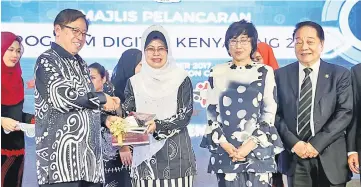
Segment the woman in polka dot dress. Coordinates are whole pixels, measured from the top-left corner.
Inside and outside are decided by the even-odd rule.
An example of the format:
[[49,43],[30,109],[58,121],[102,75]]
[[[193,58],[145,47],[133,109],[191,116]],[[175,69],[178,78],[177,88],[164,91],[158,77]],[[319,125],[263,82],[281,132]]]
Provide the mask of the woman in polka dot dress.
[[208,124],[205,134],[201,143],[201,147],[208,148],[211,153],[208,170],[209,173],[215,173],[218,179],[218,187],[239,187],[244,186],[251,187],[266,187],[271,186],[271,179],[272,175],[277,169],[274,157],[283,150],[283,146],[274,124],[275,116],[277,108],[276,97],[276,87],[273,69],[266,65],[253,62],[251,58],[252,54],[256,51],[258,35],[256,29],[252,23],[243,20],[234,23],[228,28],[225,38],[225,45],[229,54],[232,58],[230,62],[217,65],[211,69],[209,80],[210,86],[208,90],[207,107]]

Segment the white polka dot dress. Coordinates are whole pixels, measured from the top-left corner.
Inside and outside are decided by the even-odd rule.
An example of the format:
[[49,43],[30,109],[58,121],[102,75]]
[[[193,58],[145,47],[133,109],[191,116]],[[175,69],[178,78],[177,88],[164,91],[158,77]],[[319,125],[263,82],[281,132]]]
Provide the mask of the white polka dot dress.
[[[283,146],[276,129],[274,125],[275,116],[277,108],[276,97],[276,87],[273,70],[272,68],[262,64],[255,63],[245,66],[238,67],[230,63],[218,65],[211,69],[209,80],[210,86],[208,90],[207,105],[208,125],[200,147],[208,148],[211,154],[208,170],[209,173],[216,173],[219,181],[219,186],[266,186],[270,185],[271,173],[276,172],[277,169],[274,156],[284,150]],[[220,145],[220,143],[226,142],[230,143],[237,148],[250,139],[258,142],[256,148],[250,152],[245,161],[238,162],[234,162]]]

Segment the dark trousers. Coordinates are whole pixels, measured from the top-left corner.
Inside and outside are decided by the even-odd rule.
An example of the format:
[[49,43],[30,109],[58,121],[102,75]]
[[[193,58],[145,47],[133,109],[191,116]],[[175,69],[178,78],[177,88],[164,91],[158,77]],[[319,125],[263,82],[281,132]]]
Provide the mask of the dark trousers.
[[285,186],[283,184],[282,178],[282,174],[278,172],[277,173],[273,173],[272,178],[272,183],[273,185],[271,186],[276,187],[281,187]]
[[[282,179],[282,173],[278,172],[277,173],[273,173],[272,178],[272,187],[283,187],[284,185]],[[276,154],[275,159],[278,166],[279,164],[278,159],[279,161],[279,155],[277,155]]]
[[70,182],[60,183],[48,184],[40,185],[40,187],[101,187],[104,185],[97,183],[92,183],[84,181],[78,181],[76,182]]
[[130,168],[128,168],[124,166],[123,165],[120,158],[119,159],[119,155],[117,155],[117,159],[106,161],[104,163],[104,167],[105,173],[104,171],[105,181],[104,186],[108,186],[107,185],[111,186],[128,187],[132,187],[132,183],[131,182],[132,180],[130,176]]
[[323,168],[321,163],[318,157],[316,158],[306,159],[302,159],[298,158],[297,163],[295,168],[295,172],[293,177],[289,177],[289,187],[344,187],[347,185],[345,184],[331,184],[326,175]]
[[1,164],[2,162],[1,169],[1,186],[4,187],[21,187],[22,185],[23,168],[24,164],[24,157],[23,155],[17,156],[10,156],[10,157],[3,155],[1,155]]

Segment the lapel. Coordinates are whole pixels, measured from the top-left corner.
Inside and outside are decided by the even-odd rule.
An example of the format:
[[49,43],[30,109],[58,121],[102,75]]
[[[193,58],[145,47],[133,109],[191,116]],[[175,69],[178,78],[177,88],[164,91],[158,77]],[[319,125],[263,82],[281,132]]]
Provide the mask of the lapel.
[[329,87],[329,85],[332,79],[331,71],[329,69],[329,65],[321,59],[317,82],[316,89],[314,104],[316,106],[319,102],[322,97],[323,95],[324,97],[325,88]]
[[297,98],[299,97],[299,62],[294,62],[291,68],[290,67],[290,71],[286,72],[288,73],[288,77],[290,81],[291,87],[293,91],[293,93],[296,99]]

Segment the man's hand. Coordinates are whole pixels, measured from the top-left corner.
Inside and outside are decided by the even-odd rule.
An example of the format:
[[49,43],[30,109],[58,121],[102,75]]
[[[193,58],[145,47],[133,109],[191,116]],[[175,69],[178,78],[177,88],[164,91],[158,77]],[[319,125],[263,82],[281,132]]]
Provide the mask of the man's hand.
[[120,116],[122,116],[122,112],[121,101],[118,97],[112,97],[116,105],[117,105],[115,110],[117,115]]
[[305,142],[301,141],[300,141],[296,143],[292,149],[299,157],[303,159],[307,158],[307,146],[306,148],[307,144]]
[[146,122],[146,124],[144,125],[148,126],[146,133],[147,132],[149,134],[155,133],[154,132],[156,129],[156,124],[154,120],[153,120]]
[[105,94],[106,98],[106,102],[103,107],[104,107],[104,110],[109,111],[113,111],[120,107],[120,99],[116,97],[112,97],[107,94]]
[[120,149],[119,153],[121,161],[124,166],[131,166],[132,162],[132,156],[129,146],[122,146]]
[[18,128],[17,125],[19,122],[10,118],[5,117],[1,117],[1,125],[3,128],[5,130],[9,132],[16,131],[20,130],[19,126]]
[[306,152],[307,157],[312,158],[313,158],[317,157],[319,153],[312,145],[313,144],[308,143],[306,144],[307,154]]
[[359,174],[359,164],[358,153],[354,153],[348,156],[348,163],[350,170],[354,173]]

